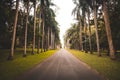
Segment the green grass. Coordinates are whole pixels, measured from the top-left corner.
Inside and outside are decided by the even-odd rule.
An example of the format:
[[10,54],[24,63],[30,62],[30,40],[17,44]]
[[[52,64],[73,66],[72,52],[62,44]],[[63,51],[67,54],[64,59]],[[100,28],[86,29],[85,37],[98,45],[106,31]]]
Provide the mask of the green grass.
[[79,59],[87,64],[92,68],[96,70],[106,78],[109,80],[120,80],[120,61],[116,60],[112,60],[107,56],[103,55],[102,57],[98,57],[96,53],[92,54],[82,52],[75,50],[67,50],[69,51],[75,56]]
[[39,54],[31,55],[31,49],[27,50],[27,57],[22,57],[23,50],[21,49],[17,49],[15,52],[14,59],[10,61],[7,60],[7,55],[8,57],[9,50],[4,50],[0,51],[0,80],[13,80],[19,75],[32,68],[36,65],[38,64],[53,54],[58,50],[52,50],[45,52]]

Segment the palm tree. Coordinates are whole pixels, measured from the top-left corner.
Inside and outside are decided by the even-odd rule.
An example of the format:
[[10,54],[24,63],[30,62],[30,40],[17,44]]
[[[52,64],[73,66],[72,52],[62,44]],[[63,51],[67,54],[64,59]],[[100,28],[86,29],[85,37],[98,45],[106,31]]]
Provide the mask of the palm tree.
[[24,40],[25,38],[24,42],[25,40],[24,46],[24,50],[23,57],[26,57],[26,52],[27,40],[27,35],[28,25],[28,21],[29,9],[29,0],[26,2],[25,0],[24,3],[25,3],[27,7],[26,20],[25,32],[25,36]]
[[45,15],[44,17],[45,11],[45,1],[44,0],[40,0],[41,4],[40,6],[41,8],[41,13],[42,25],[41,24],[42,28],[42,39],[41,48],[41,52],[43,52],[44,44],[44,33],[45,21]]
[[91,33],[90,20],[90,11],[88,6],[87,16],[88,18],[88,25],[89,37],[89,48],[91,55],[93,52],[92,53],[92,48],[91,37]]
[[[42,38],[41,43],[42,41],[41,45],[41,53],[42,51],[43,53],[44,41],[44,9],[45,5],[44,0],[40,0],[40,3],[38,7],[37,6],[37,11],[39,14],[39,18],[38,16],[39,20],[39,24],[38,27],[39,25],[38,30],[38,46],[37,53],[39,53],[40,51],[39,52],[40,46],[40,34],[42,34]],[[34,51],[34,45],[33,47],[32,54]],[[42,28],[39,27],[43,26],[42,27]],[[39,30],[42,29],[42,31]],[[39,9],[39,10],[38,11],[38,9]],[[40,33],[41,32],[43,33]],[[34,34],[34,36],[35,36],[35,35]],[[34,40],[33,41],[34,43]]]
[[[89,33],[88,36],[89,36],[89,49],[91,54],[92,53],[92,43],[91,43],[90,10],[91,10],[91,5],[93,5],[91,4],[91,0],[85,0],[84,3],[83,3],[84,5],[83,5],[83,10],[82,10],[84,14],[84,16],[87,16],[88,21],[87,22],[89,22],[87,23],[88,24],[88,31]],[[87,14],[87,15],[86,15]]]
[[[96,0],[83,0],[85,1],[81,0],[78,0],[78,2],[81,4],[78,4],[82,7],[80,7],[82,11],[84,17],[85,13],[86,14],[88,6],[92,7],[90,8],[93,9],[94,15],[94,22],[96,30],[96,37],[97,49],[98,55],[101,56],[100,50],[99,39],[97,25],[97,13]],[[76,2],[77,0],[73,0]]]
[[[37,53],[41,52],[39,51],[40,47],[40,31],[41,23],[41,19],[40,21],[41,17],[39,20],[38,31],[38,46]],[[41,15],[40,14],[40,16],[41,16]]]
[[16,29],[18,17],[18,13],[19,3],[20,0],[16,0],[16,12],[14,21],[13,32],[12,40],[11,51],[8,57],[8,61],[9,60],[13,59],[14,51],[15,41],[16,33]]
[[85,53],[88,53],[87,44],[87,27],[86,18],[86,14],[84,17],[84,37],[85,41],[84,39],[84,45]]
[[[94,15],[94,19],[95,25],[97,25],[96,21],[97,22],[95,19],[97,14],[96,10],[97,12],[96,7],[95,5],[98,4],[102,4],[103,6],[103,12],[105,24],[107,36],[109,45],[110,55],[111,59],[115,59],[115,52],[113,44],[111,32],[110,25],[109,17],[107,8],[106,3],[106,1],[104,0],[86,0],[91,6],[90,1],[92,1],[93,5]],[[98,45],[99,41],[98,36],[97,32],[98,34],[97,30],[97,26],[96,28],[96,32],[97,44],[97,48],[99,55],[100,56],[101,56],[99,44]]]
[[80,20],[79,24],[80,23],[79,27],[80,25],[80,30],[79,34],[80,38],[80,43],[81,51],[83,51],[83,47],[82,34],[82,29],[83,31],[82,26],[81,15],[79,17],[79,22]]
[[39,20],[38,18],[39,22],[38,25],[39,23],[38,28],[38,45],[37,52],[39,55],[40,49],[40,31],[41,27],[40,29],[41,25],[41,15],[40,6],[38,6],[38,10],[37,10],[39,17],[38,15]]
[[36,0],[33,1],[34,7],[34,21],[33,34],[33,41],[32,50],[32,54],[34,54],[35,44],[35,39],[36,27]]
[[92,7],[93,6],[94,20],[95,27],[96,35],[96,40],[97,48],[98,56],[101,56],[100,48],[99,39],[98,30],[97,17],[97,9],[96,0],[92,0],[92,5],[93,3]]
[[[47,49],[45,50],[49,49],[49,47],[50,39],[53,39],[51,40],[53,45],[54,46],[52,46],[54,50],[55,41],[54,41],[56,36],[55,36],[57,32],[56,33],[57,28],[55,27],[57,27],[57,23],[55,19],[55,14],[53,10],[51,10],[53,9],[49,7],[51,6],[55,6],[55,4],[54,4],[48,0],[46,1],[47,3],[46,2],[44,12],[45,22],[44,20],[45,24],[45,32],[46,36],[44,42],[45,40],[45,45],[44,46],[46,47],[43,47]],[[51,31],[51,35],[53,38],[50,38],[50,31]]]
[[40,51],[40,29],[41,23],[39,21],[38,26],[38,39],[37,43],[38,41],[37,46],[37,52],[39,55]]
[[[105,24],[107,36],[108,40],[110,53],[110,57],[113,59],[115,59],[115,52],[112,39],[111,31],[110,27],[110,23],[109,19],[108,10],[106,9],[108,9],[106,5],[106,1],[104,0],[85,0],[88,5],[93,11],[94,15],[94,19],[95,29],[96,33],[94,34],[96,34],[96,38],[97,50],[99,56],[101,56],[100,49],[99,37],[98,33],[98,29],[97,25],[98,27],[97,18],[97,10],[100,5],[103,5],[103,12]],[[88,15],[88,21],[89,31],[90,31],[89,20],[89,13]],[[78,1],[79,2],[85,2],[81,0],[74,0],[74,2]],[[89,34],[89,43],[91,43],[90,36]],[[86,5],[82,5],[82,7],[84,6]],[[91,33],[91,32],[88,33],[92,34]],[[91,44],[90,45],[91,47]]]
[[60,31],[58,27],[55,28],[57,28],[55,34],[55,42],[54,40],[55,44],[55,49],[56,49],[58,45],[60,47],[61,42],[60,44],[59,31],[60,33]]
[[[64,40],[67,40],[65,41],[67,45],[69,43],[71,45],[69,47],[73,49],[79,49],[79,44],[78,43],[79,43],[79,26],[77,24],[74,24],[67,30],[64,38]],[[67,42],[66,41],[67,41]]]
[[79,34],[80,38],[80,50],[83,51],[83,47],[82,36],[82,20],[81,22],[82,19],[80,14],[81,14],[80,10],[81,6],[82,6],[80,2],[78,2],[75,0],[74,0],[74,4],[76,4],[76,7],[73,9],[72,14],[77,15],[77,19],[78,19],[80,26],[79,24],[80,28],[79,27],[80,31]]
[[52,27],[50,30],[50,40],[51,38],[50,42],[51,40],[50,45],[50,49],[54,48],[53,47],[53,40],[52,33],[53,35],[52,31]]
[[112,35],[111,35],[110,22],[108,12],[107,6],[105,0],[103,0],[103,11],[105,24],[106,31],[108,40],[109,47],[111,60],[112,59],[115,59],[115,52],[113,44]]
[[[49,49],[49,48],[50,39],[53,39],[51,38],[50,37],[50,29],[51,31],[52,36],[56,36],[55,35],[53,32],[55,32],[55,30],[53,31],[53,28],[58,25],[54,24],[55,22],[55,16],[54,11],[50,8],[51,2],[49,0],[43,1],[45,0],[41,0],[40,3],[40,10],[42,22],[41,24],[42,28],[42,39],[41,43],[42,41],[41,46],[41,52],[42,52],[44,48],[44,52],[45,51]],[[53,2],[52,5],[54,5]],[[53,41],[55,39],[51,40]]]
[[55,27],[54,25],[53,32],[53,49],[56,49],[56,47],[59,43],[59,28],[57,27],[57,23]]
[[42,41],[41,52],[43,52],[44,44],[44,26],[45,28],[44,23],[44,14],[42,14]]
[[50,44],[49,46],[50,42],[50,28],[53,33],[54,31],[53,30],[54,26],[56,26],[58,25],[54,23],[56,23],[55,19],[55,15],[54,11],[50,8],[47,9],[47,14],[48,14],[46,23],[47,29],[47,31],[48,35],[47,33],[48,39],[47,37],[48,41],[47,39],[47,46],[49,50],[49,48]]
[[82,26],[81,16],[79,16],[80,26],[80,33],[79,31],[80,41],[81,51],[83,51],[83,47],[82,34],[82,29],[83,31]]
[[47,33],[48,37],[48,38],[47,42],[48,40],[47,47],[48,45],[48,49],[49,51],[49,47],[50,41],[49,43],[50,39],[50,28],[48,26],[48,35]]

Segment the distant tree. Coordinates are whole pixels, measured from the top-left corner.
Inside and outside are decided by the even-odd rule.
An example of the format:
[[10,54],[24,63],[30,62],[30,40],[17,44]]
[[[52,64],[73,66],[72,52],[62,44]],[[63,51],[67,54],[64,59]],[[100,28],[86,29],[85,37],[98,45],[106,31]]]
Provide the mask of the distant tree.
[[[79,51],[79,43],[78,45],[79,41],[79,26],[75,24],[73,24],[67,31],[64,38],[66,45],[67,43],[70,44],[70,48],[73,49],[78,49]],[[68,41],[69,41],[69,42],[68,43]]]

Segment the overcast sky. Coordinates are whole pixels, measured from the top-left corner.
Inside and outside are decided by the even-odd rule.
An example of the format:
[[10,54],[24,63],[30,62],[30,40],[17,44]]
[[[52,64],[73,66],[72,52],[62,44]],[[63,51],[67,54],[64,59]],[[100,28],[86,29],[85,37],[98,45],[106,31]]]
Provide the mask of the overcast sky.
[[71,28],[70,24],[71,26],[71,23],[75,22],[73,20],[74,18],[71,14],[72,11],[74,7],[74,5],[72,1],[73,0],[53,0],[54,5],[55,4],[60,8],[58,9],[57,7],[56,18],[57,22],[59,23],[60,31],[60,37],[62,45],[63,43],[63,37],[65,33],[65,32],[70,26]]

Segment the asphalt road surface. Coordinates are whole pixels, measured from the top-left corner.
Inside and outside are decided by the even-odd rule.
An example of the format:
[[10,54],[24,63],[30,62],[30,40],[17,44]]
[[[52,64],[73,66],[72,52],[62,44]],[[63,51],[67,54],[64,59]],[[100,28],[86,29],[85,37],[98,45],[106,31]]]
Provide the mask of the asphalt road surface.
[[76,58],[71,54],[67,51],[63,49],[61,49],[52,56],[47,59],[41,63],[39,64],[35,67],[29,71],[18,77],[16,80],[105,80],[104,78],[100,76],[97,72],[91,69],[82,62]]

